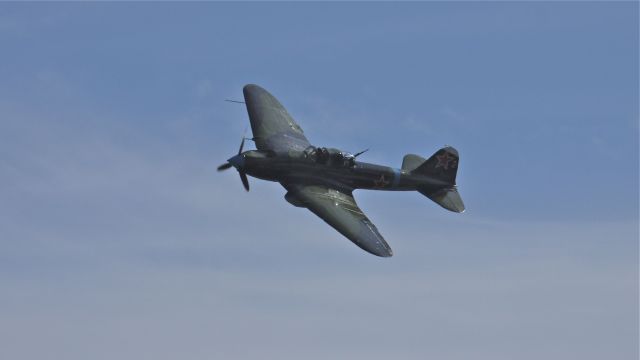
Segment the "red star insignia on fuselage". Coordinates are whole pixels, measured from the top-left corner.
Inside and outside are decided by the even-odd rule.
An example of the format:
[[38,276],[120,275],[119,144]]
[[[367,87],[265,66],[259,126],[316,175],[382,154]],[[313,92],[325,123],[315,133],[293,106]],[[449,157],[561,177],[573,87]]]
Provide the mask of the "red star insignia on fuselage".
[[443,167],[446,171],[450,168],[455,168],[457,165],[456,157],[450,156],[448,152],[445,152],[444,154],[436,156],[437,162],[435,166],[435,168]]
[[382,174],[379,179],[375,180],[374,181],[374,186],[378,188],[381,188],[389,184],[390,182],[386,180],[384,174]]

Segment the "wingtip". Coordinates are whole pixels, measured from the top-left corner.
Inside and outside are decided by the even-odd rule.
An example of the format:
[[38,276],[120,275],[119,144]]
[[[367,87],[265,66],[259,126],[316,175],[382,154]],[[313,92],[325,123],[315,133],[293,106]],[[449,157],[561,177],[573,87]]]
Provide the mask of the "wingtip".
[[260,91],[266,91],[265,89],[256,84],[252,84],[246,84],[243,88],[243,92],[246,93]]
[[392,250],[390,248],[387,253],[382,255],[380,255],[380,257],[387,258],[392,257],[394,254]]
[[384,258],[392,257],[394,254],[393,250],[389,247],[387,247],[383,249],[377,249],[374,251],[372,251],[368,249],[366,249],[366,251],[376,256]]

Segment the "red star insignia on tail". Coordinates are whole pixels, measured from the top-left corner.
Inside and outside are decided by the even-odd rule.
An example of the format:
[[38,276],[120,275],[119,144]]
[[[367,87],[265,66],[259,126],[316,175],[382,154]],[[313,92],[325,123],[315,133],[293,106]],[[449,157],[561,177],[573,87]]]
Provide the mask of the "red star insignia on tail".
[[454,168],[457,166],[457,162],[455,157],[451,156],[448,152],[445,152],[441,155],[436,155],[437,163],[435,166],[435,168],[443,167],[446,171],[450,168]]

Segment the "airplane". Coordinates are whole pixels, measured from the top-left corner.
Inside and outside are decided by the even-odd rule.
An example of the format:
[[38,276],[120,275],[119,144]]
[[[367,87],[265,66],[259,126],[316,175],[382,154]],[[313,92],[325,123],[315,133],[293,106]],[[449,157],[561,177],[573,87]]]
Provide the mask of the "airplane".
[[[216,169],[222,171],[233,167],[238,171],[245,190],[249,191],[248,175],[256,178],[280,183],[287,191],[284,198],[294,206],[308,209],[362,249],[381,258],[393,256],[393,251],[375,226],[357,205],[352,192],[357,189],[403,191],[417,191],[446,209],[458,213],[463,212],[465,208],[456,186],[456,176],[459,163],[458,151],[449,145],[440,149],[428,159],[414,154],[405,155],[400,169],[357,161],[358,157],[368,150],[354,154],[334,148],[318,147],[311,145],[301,128],[278,100],[259,85],[249,84],[243,87],[243,93],[253,134],[252,138],[242,138],[238,153]],[[245,139],[254,141],[257,149],[243,152]]]

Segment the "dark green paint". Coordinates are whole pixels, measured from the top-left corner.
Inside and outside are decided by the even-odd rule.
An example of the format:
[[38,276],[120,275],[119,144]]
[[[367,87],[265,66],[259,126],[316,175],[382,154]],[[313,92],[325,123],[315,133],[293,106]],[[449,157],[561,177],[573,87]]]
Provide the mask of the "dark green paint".
[[[257,150],[242,152],[242,144],[239,154],[229,159],[228,163],[236,168],[239,172],[259,179],[280,182],[288,191],[284,198],[295,206],[307,208],[363,249],[375,255],[387,257],[394,253],[376,228],[357,205],[351,192],[356,189],[406,191],[418,191],[450,211],[464,212],[464,206],[457,191],[455,179],[459,162],[458,152],[452,146],[441,149],[428,159],[412,154],[406,155],[401,169],[357,161],[353,155],[336,149],[316,148],[309,143],[300,127],[275,97],[257,85],[246,85],[243,91]],[[224,164],[218,170],[224,170],[230,166]]]

